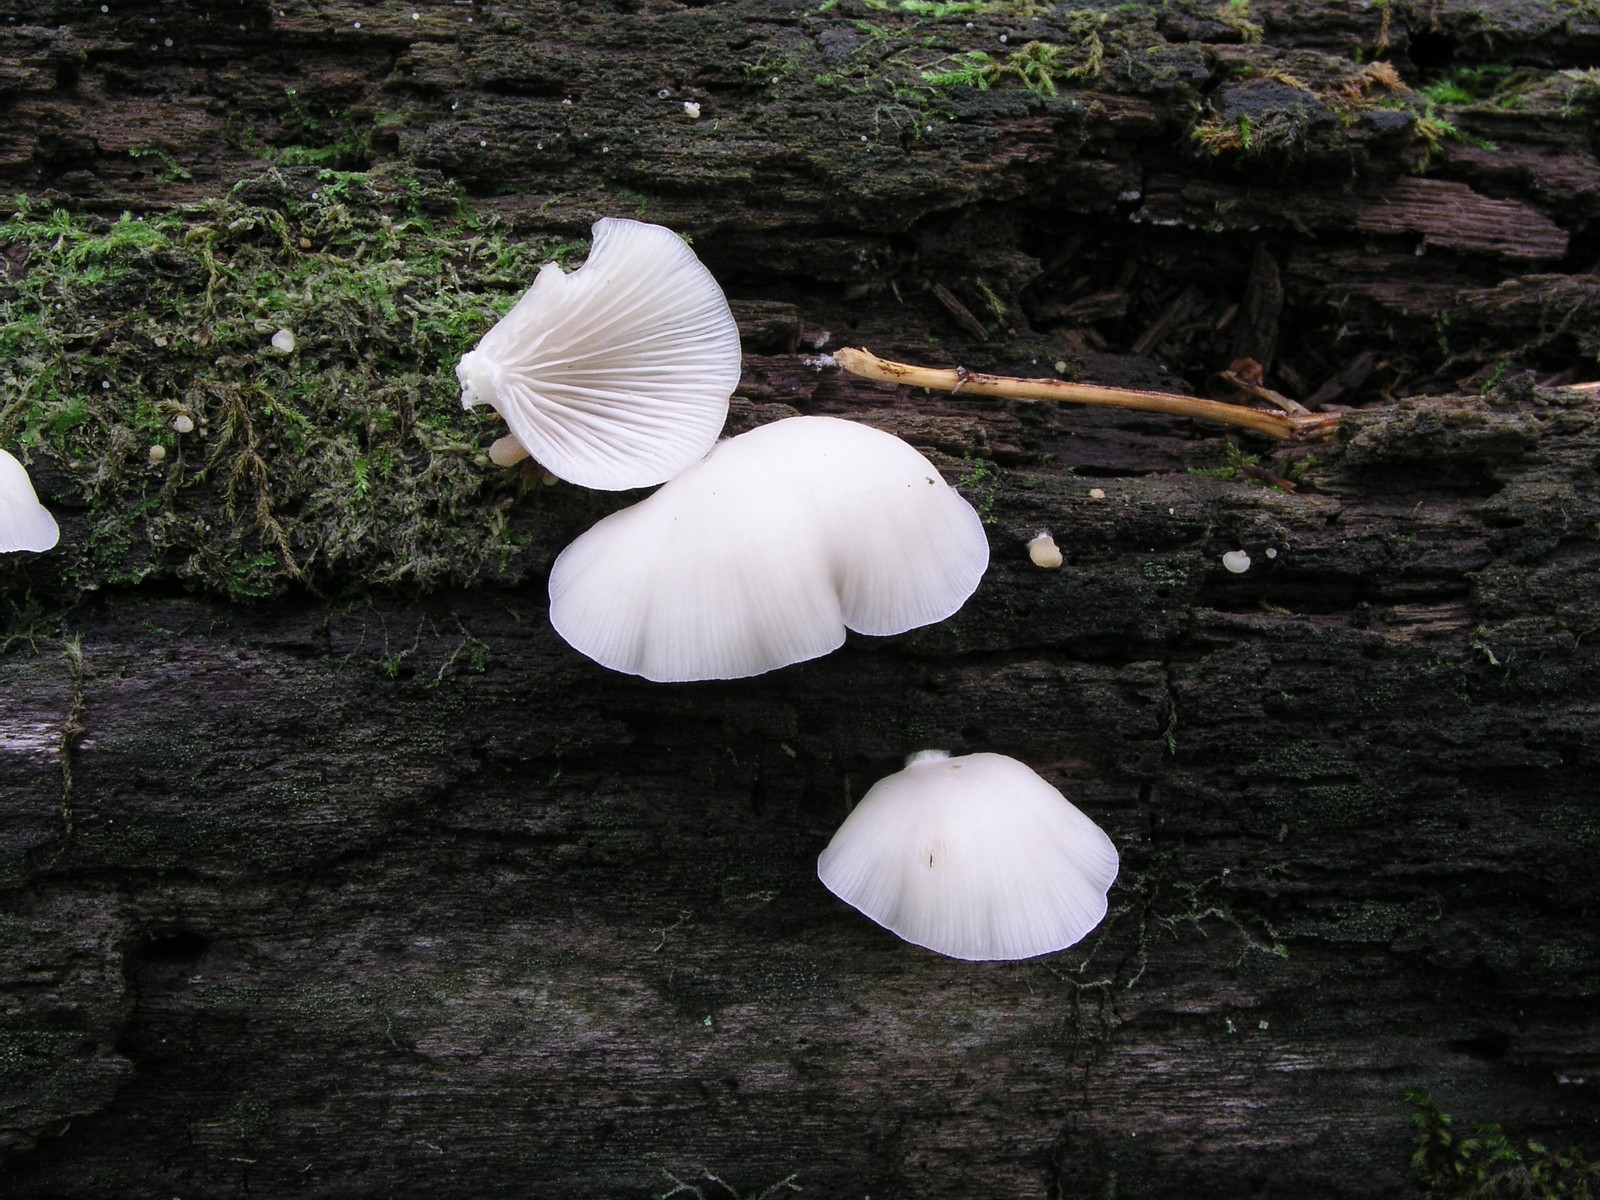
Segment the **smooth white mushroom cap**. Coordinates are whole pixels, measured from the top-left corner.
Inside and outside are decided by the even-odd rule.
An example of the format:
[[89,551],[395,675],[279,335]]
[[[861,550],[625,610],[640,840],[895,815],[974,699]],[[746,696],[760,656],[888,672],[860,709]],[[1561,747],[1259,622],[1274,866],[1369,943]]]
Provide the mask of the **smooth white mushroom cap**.
[[59,539],[59,527],[52,516],[39,501],[25,469],[19,461],[8,452],[0,449],[0,552],[19,551],[43,552],[54,547]]
[[1029,767],[1007,756],[985,753],[956,757],[934,750],[911,756],[905,769],[876,783],[850,813],[818,860],[818,878],[835,895],[908,942],[966,961],[1022,959],[1056,951],[1077,943],[1104,918],[1106,895],[1119,870],[1116,846],[1100,828]]
[[464,407],[488,403],[503,417],[515,438],[543,467],[573,484],[607,490],[650,486],[667,480],[705,455],[720,433],[741,368],[738,330],[720,286],[678,235],[661,226],[606,217],[594,224],[591,251],[585,264],[568,275],[554,262],[544,266],[527,292],[457,365]]
[[577,650],[609,668],[662,682],[750,676],[826,654],[843,643],[847,627],[866,634],[889,635],[939,621],[956,612],[979,583],[988,560],[988,542],[977,514],[920,453],[892,435],[852,422],[822,417],[798,417],[772,423],[718,444],[708,456],[640,503],[605,518],[562,552],[552,568],[550,622]]
[[933,623],[955,614],[976,589],[989,562],[989,545],[980,517],[921,453],[900,438],[865,425],[836,418],[799,416],[764,426],[725,443],[758,464],[766,476],[784,475],[809,506],[811,524],[826,540],[846,627],[859,633],[884,637]]

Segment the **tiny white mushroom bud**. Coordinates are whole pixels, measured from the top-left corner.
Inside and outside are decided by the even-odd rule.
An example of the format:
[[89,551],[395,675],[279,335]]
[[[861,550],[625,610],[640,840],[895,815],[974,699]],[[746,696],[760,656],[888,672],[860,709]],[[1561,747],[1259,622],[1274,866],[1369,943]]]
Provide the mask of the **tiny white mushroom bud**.
[[488,452],[488,459],[497,466],[509,467],[529,457],[529,453],[515,437],[509,435],[497,439],[491,446]]
[[1265,552],[1266,557],[1269,559],[1275,559],[1278,555],[1278,550],[1275,548],[1268,548]]
[[1041,568],[1054,569],[1061,567],[1064,561],[1062,553],[1048,531],[1042,531],[1027,543],[1029,557],[1033,564]]
[[186,414],[178,414],[171,422],[172,428],[177,432],[183,435],[194,431],[195,425],[193,418]]
[[287,328],[280,328],[271,336],[271,345],[274,350],[283,354],[290,354],[295,350],[296,344],[295,334]]
[[1099,500],[1105,499],[1106,493],[1103,488],[1095,487],[1089,490],[1089,498]]
[[151,465],[156,465],[161,463],[166,458],[166,451],[164,447],[158,444],[154,444],[149,447],[148,454],[148,458]]
[[1242,573],[1247,572],[1251,564],[1251,559],[1248,553],[1242,549],[1228,552],[1222,556],[1222,564],[1230,573]]
[[698,102],[690,101],[683,102],[683,110],[686,116],[692,119],[698,119],[701,114],[701,107]]

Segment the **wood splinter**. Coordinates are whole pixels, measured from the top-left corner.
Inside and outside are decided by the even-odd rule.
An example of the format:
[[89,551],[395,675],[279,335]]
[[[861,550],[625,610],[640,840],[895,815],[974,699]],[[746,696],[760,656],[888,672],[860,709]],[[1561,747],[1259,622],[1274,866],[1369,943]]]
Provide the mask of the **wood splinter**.
[[882,359],[861,348],[842,348],[833,355],[841,369],[874,380],[963,394],[1052,401],[1162,413],[1193,418],[1248,429],[1283,441],[1302,442],[1331,437],[1336,430],[1341,416],[1332,413],[1276,412],[1172,393],[1119,388],[1042,378],[1033,379],[985,374],[961,368],[928,368]]

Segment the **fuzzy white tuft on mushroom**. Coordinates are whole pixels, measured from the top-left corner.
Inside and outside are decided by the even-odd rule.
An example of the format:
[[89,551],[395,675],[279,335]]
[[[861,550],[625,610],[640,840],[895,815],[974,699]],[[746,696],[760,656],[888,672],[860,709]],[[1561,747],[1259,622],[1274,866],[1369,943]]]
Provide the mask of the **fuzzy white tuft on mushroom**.
[[0,449],[0,552],[19,551],[42,552],[53,548],[59,540],[59,527],[51,514],[39,501],[25,469],[19,461],[8,452]]
[[1014,758],[988,752],[952,758],[940,750],[912,754],[903,770],[876,783],[850,813],[818,860],[818,878],[832,893],[906,941],[961,960],[1015,960],[1050,953],[1075,944],[1100,923],[1108,909],[1106,895],[1118,872],[1119,854],[1107,834],[1035,772]]
[[740,335],[720,286],[678,235],[662,226],[607,217],[595,223],[589,259],[570,275],[553,262],[543,267],[527,292],[457,365],[464,407],[488,403],[503,417],[516,441],[547,470],[573,484],[616,491],[661,483],[702,458],[715,442],[726,419],[729,399],[740,378]]
[[978,586],[988,561],[988,539],[974,510],[921,454],[900,439],[867,426],[827,417],[798,417],[775,422],[718,444],[708,456],[640,503],[604,519],[564,550],[551,569],[550,618],[557,632],[575,648],[608,668],[662,682],[747,677],[826,654],[842,644],[846,630],[885,636],[936,622],[955,613]]

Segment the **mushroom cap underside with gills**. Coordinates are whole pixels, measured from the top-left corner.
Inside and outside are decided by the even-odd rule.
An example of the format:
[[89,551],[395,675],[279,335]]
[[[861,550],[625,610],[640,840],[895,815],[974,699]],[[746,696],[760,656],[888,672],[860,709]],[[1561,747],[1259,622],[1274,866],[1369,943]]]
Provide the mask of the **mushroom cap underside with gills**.
[[610,491],[649,486],[669,479],[707,454],[720,432],[742,367],[738,330],[722,290],[682,239],[666,227],[607,217],[597,222],[588,260],[571,274],[546,263],[527,292],[457,365],[464,407],[486,402],[497,410],[518,442],[550,473],[577,485]]

